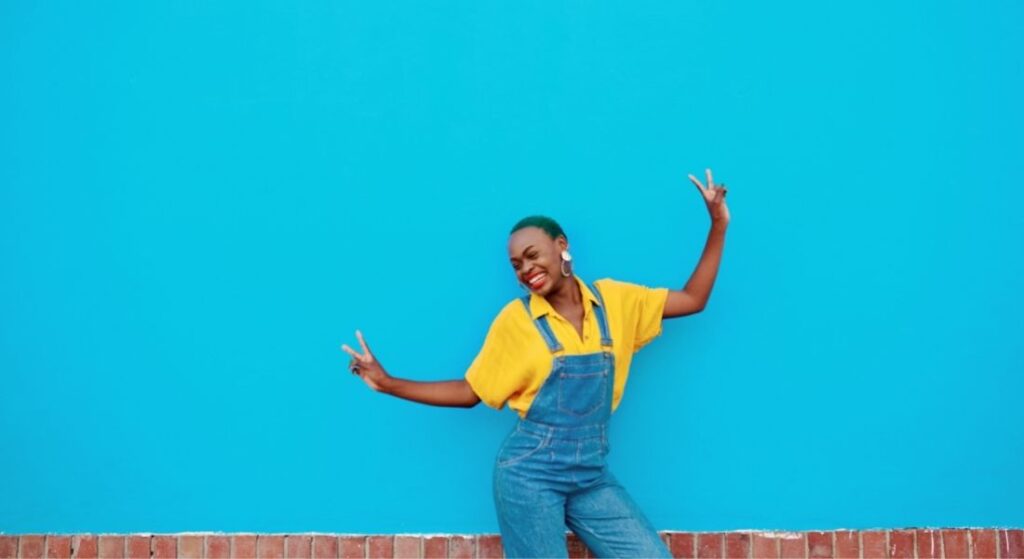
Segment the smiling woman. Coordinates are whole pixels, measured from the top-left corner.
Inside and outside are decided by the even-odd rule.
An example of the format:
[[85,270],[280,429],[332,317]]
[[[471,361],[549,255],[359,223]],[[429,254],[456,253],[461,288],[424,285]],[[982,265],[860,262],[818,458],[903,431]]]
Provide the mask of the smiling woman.
[[[610,347],[614,366],[610,404],[612,412],[617,408],[625,386],[633,354],[660,334],[664,309],[670,290],[666,288],[653,288],[611,279],[600,279],[589,285],[573,273],[566,236],[552,238],[546,229],[532,225],[514,227],[509,243],[510,260],[518,278],[530,294],[507,303],[492,323],[482,348],[464,377],[487,406],[499,409],[506,403],[523,418],[527,418],[531,405],[548,379],[556,357],[602,352],[602,342],[609,337],[617,341]],[[529,223],[550,223],[553,230],[561,230],[550,217],[534,216],[522,221]],[[548,339],[559,349],[555,355],[549,350]],[[607,328],[607,336],[601,333],[603,327]]]
[[542,215],[521,219],[511,230],[507,249],[513,271],[528,294],[507,303],[493,320],[480,351],[461,380],[430,382],[413,381],[390,376],[372,354],[360,331],[356,333],[363,352],[342,346],[352,357],[348,367],[375,390],[431,405],[471,407],[480,402],[499,410],[507,403],[520,417],[498,450],[493,473],[493,492],[505,557],[567,557],[565,527],[571,528],[596,556],[672,557],[654,527],[607,467],[606,457],[609,452],[608,424],[623,395],[633,354],[662,333],[662,319],[692,314],[704,310],[719,266],[729,214],[724,202],[725,186],[715,186],[709,168],[706,185],[690,175],[705,201],[712,219],[711,231],[698,267],[683,289],[654,288],[607,278],[588,283],[574,274],[567,236],[555,220]]

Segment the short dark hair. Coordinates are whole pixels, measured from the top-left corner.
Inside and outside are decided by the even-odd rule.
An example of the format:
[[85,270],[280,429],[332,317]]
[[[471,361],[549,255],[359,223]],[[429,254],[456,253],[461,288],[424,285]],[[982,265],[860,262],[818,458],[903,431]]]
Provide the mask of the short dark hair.
[[534,215],[523,218],[514,225],[509,234],[510,235],[521,229],[528,227],[537,227],[545,231],[548,236],[555,240],[559,236],[563,236],[568,240],[567,236],[559,224],[553,219],[549,217],[541,215]]

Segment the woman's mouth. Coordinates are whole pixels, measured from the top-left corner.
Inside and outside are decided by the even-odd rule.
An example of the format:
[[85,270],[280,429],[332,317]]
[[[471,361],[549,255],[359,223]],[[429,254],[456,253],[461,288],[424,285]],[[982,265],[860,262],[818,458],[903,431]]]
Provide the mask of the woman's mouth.
[[527,282],[528,286],[532,289],[538,289],[545,283],[547,278],[547,274],[542,272],[534,275],[528,278]]

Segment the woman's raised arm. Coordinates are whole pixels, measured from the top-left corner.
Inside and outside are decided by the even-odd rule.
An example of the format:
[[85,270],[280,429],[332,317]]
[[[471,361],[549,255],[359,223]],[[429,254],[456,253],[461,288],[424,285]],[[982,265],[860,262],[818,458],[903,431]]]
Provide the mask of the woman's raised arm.
[[723,250],[725,234],[730,218],[729,212],[724,200],[727,192],[724,183],[717,185],[713,183],[711,169],[706,169],[707,184],[706,188],[693,174],[688,176],[699,190],[708,208],[712,223],[706,244],[697,267],[686,285],[680,290],[669,290],[662,318],[673,318],[702,311],[707,304],[718,270]]

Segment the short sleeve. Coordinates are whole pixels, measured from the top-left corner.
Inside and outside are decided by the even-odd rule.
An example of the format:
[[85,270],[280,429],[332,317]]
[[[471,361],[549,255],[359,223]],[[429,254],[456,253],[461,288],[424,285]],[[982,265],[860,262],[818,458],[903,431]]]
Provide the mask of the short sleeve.
[[661,334],[662,330],[664,308],[667,300],[668,288],[654,288],[636,285],[635,294],[637,301],[636,333],[634,345],[634,353]]
[[512,344],[513,338],[511,319],[511,305],[507,305],[492,322],[482,346],[480,350],[466,372],[464,378],[478,397],[489,407],[501,410],[508,398],[518,389],[517,376],[514,372],[517,365]]
[[625,333],[633,332],[633,352],[638,351],[661,334],[664,308],[666,304],[669,288],[653,288],[638,284],[609,279],[601,280],[602,285],[607,285],[610,292],[614,292],[620,299],[620,309],[623,314],[621,318]]

